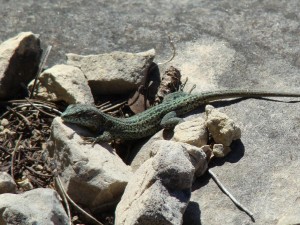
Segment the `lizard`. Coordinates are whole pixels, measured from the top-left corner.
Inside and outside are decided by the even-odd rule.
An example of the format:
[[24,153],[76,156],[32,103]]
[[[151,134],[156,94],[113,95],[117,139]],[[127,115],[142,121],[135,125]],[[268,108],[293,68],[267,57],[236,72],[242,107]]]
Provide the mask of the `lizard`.
[[131,140],[138,139],[152,135],[164,128],[172,128],[184,120],[180,116],[192,111],[202,105],[218,100],[243,97],[251,98],[256,97],[300,97],[300,93],[259,90],[235,89],[233,90],[222,90],[203,92],[196,94],[190,94],[179,91],[166,95],[163,102],[131,117],[125,118],[117,118],[102,112],[94,106],[85,104],[75,104],[69,105],[65,111],[61,115],[62,120],[65,122],[79,125],[85,127],[94,132],[104,131],[102,134],[95,138],[90,138],[88,139],[94,143],[109,142],[116,139],[127,140]]

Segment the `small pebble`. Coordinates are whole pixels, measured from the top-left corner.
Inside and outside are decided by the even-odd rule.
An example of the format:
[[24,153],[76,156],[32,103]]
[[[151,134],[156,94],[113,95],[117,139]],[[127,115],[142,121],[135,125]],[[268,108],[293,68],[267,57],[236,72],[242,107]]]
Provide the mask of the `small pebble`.
[[8,120],[4,118],[4,119],[1,120],[1,125],[4,127],[8,125],[9,123],[9,121]]

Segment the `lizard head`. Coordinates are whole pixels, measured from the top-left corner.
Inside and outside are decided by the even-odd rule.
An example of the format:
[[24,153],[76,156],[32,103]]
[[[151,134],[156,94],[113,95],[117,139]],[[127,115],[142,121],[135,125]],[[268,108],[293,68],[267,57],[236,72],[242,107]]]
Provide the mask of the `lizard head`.
[[93,131],[99,131],[102,125],[104,124],[105,120],[105,114],[100,111],[95,107],[90,105],[82,104],[73,104],[68,106],[66,110],[61,114],[61,117],[65,123],[66,122],[76,124],[87,128]]

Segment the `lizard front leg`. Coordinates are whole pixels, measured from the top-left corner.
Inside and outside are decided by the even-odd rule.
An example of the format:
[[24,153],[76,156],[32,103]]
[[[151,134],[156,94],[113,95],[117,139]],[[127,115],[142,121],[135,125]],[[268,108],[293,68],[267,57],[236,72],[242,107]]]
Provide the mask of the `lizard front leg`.
[[96,143],[109,142],[112,140],[113,140],[113,138],[112,134],[108,131],[104,131],[102,134],[95,138],[90,137],[88,138],[83,138],[87,141],[89,142],[87,143],[92,143],[92,145],[93,147]]
[[172,112],[167,113],[162,119],[160,123],[160,125],[164,128],[169,129],[173,128],[178,124],[184,121],[182,118],[177,117],[177,115],[175,111],[170,111]]

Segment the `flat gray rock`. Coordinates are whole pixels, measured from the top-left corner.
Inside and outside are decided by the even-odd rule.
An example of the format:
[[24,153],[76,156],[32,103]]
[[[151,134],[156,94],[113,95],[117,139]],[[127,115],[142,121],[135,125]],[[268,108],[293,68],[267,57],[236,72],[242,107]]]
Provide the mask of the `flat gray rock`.
[[136,53],[122,52],[118,51],[104,54],[92,55],[79,55],[71,53],[67,54],[67,64],[77,67],[82,71],[88,82],[92,92],[95,95],[122,94],[134,91],[140,86],[152,63],[155,56],[155,50],[152,49],[147,51]]

